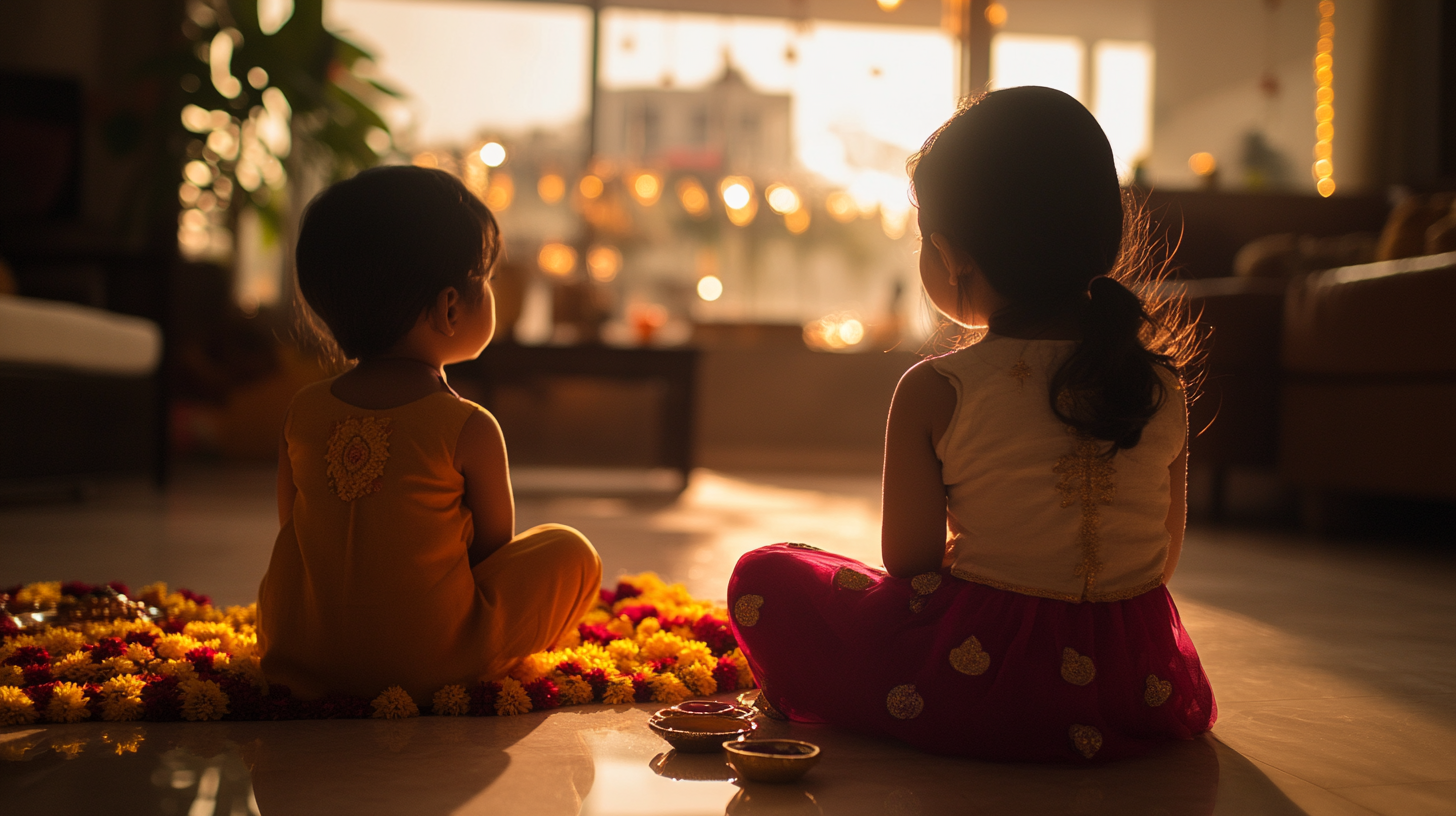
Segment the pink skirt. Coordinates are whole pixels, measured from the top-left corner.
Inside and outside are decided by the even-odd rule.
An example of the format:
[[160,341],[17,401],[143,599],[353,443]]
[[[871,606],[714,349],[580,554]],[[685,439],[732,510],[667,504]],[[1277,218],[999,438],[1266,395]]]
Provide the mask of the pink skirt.
[[901,580],[844,557],[798,545],[776,544],[747,553],[739,560],[728,586],[734,631],[768,703],[793,721],[828,723],[864,733],[898,739],[926,751],[1001,761],[1099,761],[1133,756],[1167,739],[1189,739],[1210,729],[1217,715],[1213,693],[1196,651],[1164,586],[1123,601],[1074,603],[1041,598],[963,581],[944,571]]

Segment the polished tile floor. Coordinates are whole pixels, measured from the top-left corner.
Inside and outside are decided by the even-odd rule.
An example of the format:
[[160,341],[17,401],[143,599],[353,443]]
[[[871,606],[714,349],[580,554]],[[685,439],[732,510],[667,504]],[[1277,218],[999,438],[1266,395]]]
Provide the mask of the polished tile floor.
[[[811,740],[824,747],[823,762],[798,786],[765,786],[734,782],[717,759],[673,754],[644,727],[651,706],[577,708],[507,719],[40,726],[0,729],[0,810],[6,813],[317,814],[762,814],[1383,814],[1456,814],[1456,550],[1369,541],[1349,543],[1276,533],[1194,528],[1173,590],[1215,687],[1221,715],[1212,735],[1133,761],[1095,768],[997,765],[932,757],[823,728],[768,722],[764,730]],[[523,474],[519,526],[558,520],[586,531],[602,552],[608,574],[653,569],[701,594],[721,596],[730,567],[743,551],[776,540],[804,541],[873,561],[877,550],[877,484],[870,476],[725,474],[699,470],[683,495],[623,493],[620,474],[577,474],[569,480],[577,495],[552,494],[552,474]],[[0,584],[43,579],[170,581],[233,603],[251,601],[276,529],[270,473],[254,468],[185,471],[164,496],[135,483],[102,486],[88,503],[0,508]]]

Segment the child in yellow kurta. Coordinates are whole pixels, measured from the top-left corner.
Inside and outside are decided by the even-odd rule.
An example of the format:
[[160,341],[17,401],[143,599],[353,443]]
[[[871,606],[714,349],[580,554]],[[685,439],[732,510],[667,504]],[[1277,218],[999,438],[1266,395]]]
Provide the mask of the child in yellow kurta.
[[422,705],[443,685],[497,679],[528,654],[550,647],[576,625],[598,594],[601,568],[595,549],[578,531],[562,525],[541,525],[517,536],[505,445],[499,427],[487,411],[455,394],[445,381],[443,365],[478,357],[494,331],[494,302],[488,277],[499,249],[498,228],[488,209],[452,175],[410,166],[371,169],[324,191],[304,214],[297,250],[299,289],[345,355],[359,362],[351,371],[301,390],[290,408],[281,443],[278,486],[281,530],[259,592],[258,627],[264,674],[304,698],[336,693],[370,697],[397,683]]

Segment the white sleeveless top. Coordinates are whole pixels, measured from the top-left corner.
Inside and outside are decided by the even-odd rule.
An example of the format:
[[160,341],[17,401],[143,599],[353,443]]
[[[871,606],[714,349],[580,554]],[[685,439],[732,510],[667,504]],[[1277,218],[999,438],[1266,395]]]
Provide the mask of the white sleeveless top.
[[1160,370],[1168,389],[1164,405],[1144,430],[1139,444],[1108,459],[1100,455],[1110,443],[1078,437],[1052,413],[1048,398],[1049,378],[1075,345],[1073,341],[1026,340],[989,335],[983,342],[933,360],[932,365],[956,387],[958,402],[950,424],[937,446],[947,492],[953,575],[1014,592],[1067,601],[1109,601],[1134,597],[1160,585],[1170,540],[1165,523],[1170,504],[1170,465],[1182,451],[1188,427],[1181,385],[1171,372]]

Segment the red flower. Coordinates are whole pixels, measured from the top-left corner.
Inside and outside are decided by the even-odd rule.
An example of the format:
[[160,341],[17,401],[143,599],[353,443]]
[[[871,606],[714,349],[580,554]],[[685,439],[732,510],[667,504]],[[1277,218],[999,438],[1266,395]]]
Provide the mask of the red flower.
[[579,664],[574,661],[567,660],[562,662],[557,665],[556,670],[565,675],[574,676],[580,676],[583,672]]
[[649,617],[655,618],[659,615],[655,606],[643,604],[624,607],[619,613],[628,617],[634,625],[640,624],[643,619]]
[[10,615],[4,612],[3,607],[0,607],[0,641],[4,640],[19,634],[21,630]]
[[210,606],[212,602],[209,596],[197,593],[184,588],[179,588],[177,591],[184,599],[192,601],[200,606]]
[[641,703],[650,702],[652,693],[649,679],[643,673],[637,673],[630,676],[634,689],[634,697],[635,701]]
[[600,645],[604,645],[620,638],[620,636],[608,631],[604,625],[583,623],[578,625],[578,631],[583,641]]
[[165,634],[179,634],[183,632],[186,622],[179,619],[169,619],[159,624],[159,626]]
[[49,664],[50,656],[47,650],[38,646],[23,646],[18,648],[12,656],[5,661],[6,664],[24,667]]
[[87,583],[76,581],[62,583],[60,592],[64,596],[82,596],[91,594],[94,590],[95,586]]
[[559,693],[556,685],[548,678],[542,677],[523,686],[532,703],[533,710],[542,710],[551,709],[559,706]]
[[705,614],[692,625],[692,633],[694,638],[707,644],[714,655],[718,657],[731,651],[738,646],[728,621]]
[[125,653],[125,645],[121,639],[114,637],[100,639],[90,650],[93,660],[98,661],[121,656]]
[[468,691],[470,699],[469,712],[470,716],[496,716],[495,701],[501,689],[500,683],[478,683],[470,687]]
[[50,683],[53,679],[49,664],[37,664],[28,666],[24,668],[24,682],[26,686],[36,686]]
[[131,632],[125,636],[124,641],[129,644],[138,644],[147,648],[153,648],[158,638],[156,634],[141,632]]
[[181,707],[181,699],[177,687],[180,680],[175,676],[142,675],[146,683],[141,695],[144,708],[144,719],[151,721],[174,721],[180,719]]
[[614,593],[614,600],[619,601],[637,597],[642,595],[642,590],[632,584],[622,581],[617,586]]
[[613,605],[616,599],[615,591],[605,588],[599,589],[599,601],[602,606],[609,607]]
[[129,596],[130,598],[131,592],[127,584],[120,581],[112,581],[107,583],[107,586],[119,594]]
[[657,660],[649,661],[647,665],[655,672],[660,673],[666,669],[676,665],[679,659],[675,656],[668,656]]
[[210,647],[202,646],[188,651],[185,655],[185,659],[193,663],[194,668],[201,672],[209,672],[213,669],[212,660],[218,652]]
[[56,683],[52,681],[47,681],[29,686],[24,689],[24,693],[30,697],[37,711],[44,712],[50,702]]
[[604,669],[597,668],[581,673],[581,677],[587,681],[592,688],[594,697],[597,701],[601,700],[604,693],[609,684],[609,679]]
[[721,657],[713,671],[713,675],[717,683],[719,693],[733,692],[737,689],[738,677],[738,668],[735,661],[728,657]]

